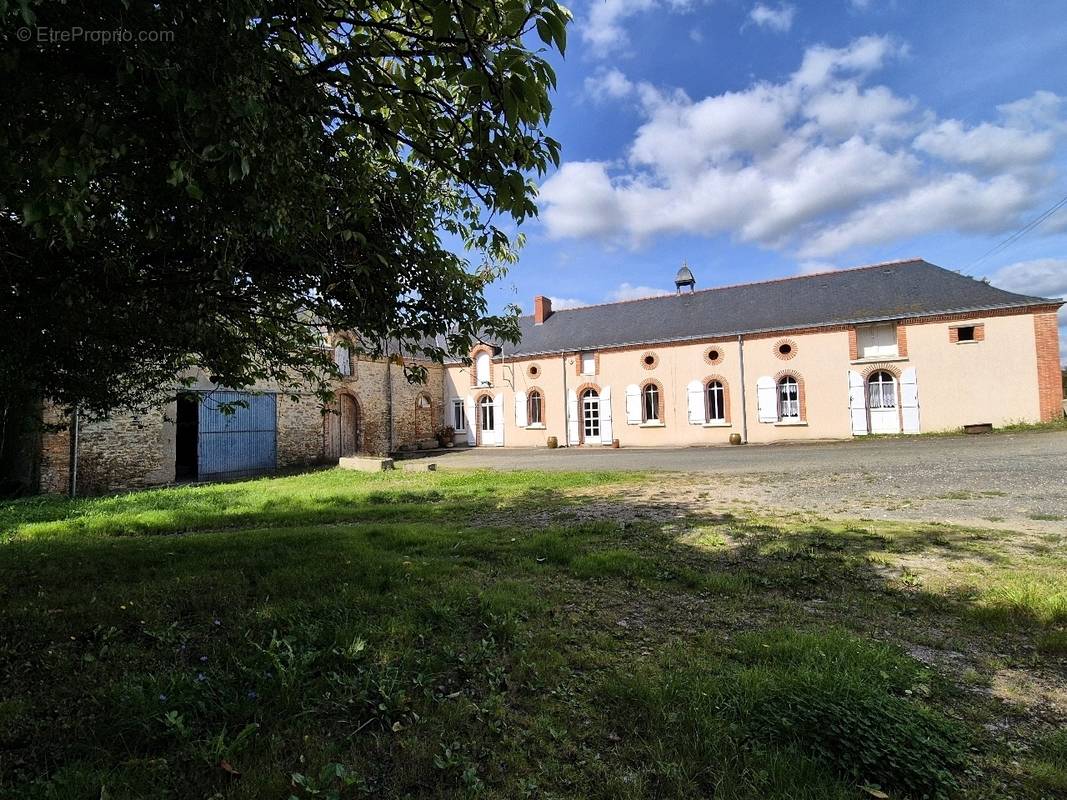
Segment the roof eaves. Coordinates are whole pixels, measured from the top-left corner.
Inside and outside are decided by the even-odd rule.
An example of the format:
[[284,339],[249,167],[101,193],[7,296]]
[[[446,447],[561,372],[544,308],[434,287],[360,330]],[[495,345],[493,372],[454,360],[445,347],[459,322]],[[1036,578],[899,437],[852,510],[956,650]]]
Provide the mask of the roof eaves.
[[519,357],[540,357],[574,352],[585,349],[638,347],[656,344],[669,344],[707,339],[771,333],[787,333],[799,330],[825,328],[851,324],[869,324],[904,319],[912,319],[949,314],[976,313],[1011,308],[1025,308],[1044,305],[1063,306],[1067,299],[1036,298],[1026,298],[1027,302],[1019,302],[989,305],[960,307],[858,317],[841,318],[818,323],[733,330],[722,332],[695,334],[690,336],[602,343],[565,349],[556,349],[540,351],[517,351],[496,356],[502,360]]

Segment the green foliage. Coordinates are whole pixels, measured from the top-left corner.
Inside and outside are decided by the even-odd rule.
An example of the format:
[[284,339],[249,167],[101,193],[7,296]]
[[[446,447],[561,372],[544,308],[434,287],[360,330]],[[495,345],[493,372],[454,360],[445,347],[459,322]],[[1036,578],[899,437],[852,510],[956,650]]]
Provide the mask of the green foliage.
[[[0,212],[0,254],[10,290],[0,296],[0,366],[14,398],[29,393],[100,415],[117,406],[138,407],[173,393],[175,375],[193,368],[232,388],[270,379],[292,389],[309,383],[323,393],[335,367],[321,348],[321,327],[358,333],[354,349],[382,356],[386,340],[413,380],[424,375],[412,356],[440,360],[446,351],[465,353],[476,336],[515,337],[515,317],[489,315],[483,291],[513,261],[522,236],[510,237],[500,219],[516,224],[536,213],[534,177],[559,160],[559,144],[544,134],[556,78],[544,52],[564,49],[569,12],[554,0],[335,2],[316,0],[266,4],[249,0],[133,0],[117,3],[0,0]],[[102,43],[84,34],[63,39],[49,33],[125,31],[130,37]]]

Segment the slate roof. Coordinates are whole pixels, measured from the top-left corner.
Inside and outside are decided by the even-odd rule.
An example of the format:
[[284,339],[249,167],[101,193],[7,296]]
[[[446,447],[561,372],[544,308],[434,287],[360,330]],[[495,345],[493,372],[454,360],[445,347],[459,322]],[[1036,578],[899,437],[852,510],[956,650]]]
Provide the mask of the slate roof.
[[541,326],[535,325],[532,316],[520,317],[521,342],[503,345],[501,355],[528,355],[692,339],[927,316],[946,313],[971,312],[1046,304],[1060,304],[1061,300],[1016,294],[918,259],[913,259],[804,276],[708,289],[665,296],[555,311]]

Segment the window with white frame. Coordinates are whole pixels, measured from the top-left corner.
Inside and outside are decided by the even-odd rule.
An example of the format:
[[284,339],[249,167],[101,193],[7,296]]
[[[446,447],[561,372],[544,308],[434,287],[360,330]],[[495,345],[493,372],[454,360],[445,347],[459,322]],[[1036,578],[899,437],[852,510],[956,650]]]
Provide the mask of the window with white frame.
[[705,392],[706,408],[706,418],[708,422],[720,422],[725,421],[725,393],[723,385],[719,380],[712,380],[707,383]]
[[482,351],[476,357],[476,380],[479,385],[489,385],[491,381],[491,362],[489,353]]
[[596,367],[595,353],[588,351],[580,353],[581,375],[595,375]]
[[531,390],[527,396],[527,424],[531,426],[543,424],[542,408],[543,404],[543,399],[539,390]]
[[896,383],[892,375],[886,371],[877,371],[871,375],[868,381],[868,400],[870,409],[895,409],[897,405]]
[[862,326],[857,328],[858,357],[862,359],[875,358],[893,358],[898,356],[896,325],[892,323]]
[[479,403],[480,425],[482,431],[491,431],[495,430],[495,410],[492,398],[487,395],[482,397]]
[[783,420],[800,420],[799,388],[797,380],[791,376],[785,376],[778,383],[778,402],[779,418]]
[[456,432],[466,432],[466,414],[464,406],[464,401],[461,399],[452,399],[452,426]]
[[642,409],[644,422],[656,422],[660,421],[659,396],[659,391],[658,386],[654,383],[649,383],[642,388]]

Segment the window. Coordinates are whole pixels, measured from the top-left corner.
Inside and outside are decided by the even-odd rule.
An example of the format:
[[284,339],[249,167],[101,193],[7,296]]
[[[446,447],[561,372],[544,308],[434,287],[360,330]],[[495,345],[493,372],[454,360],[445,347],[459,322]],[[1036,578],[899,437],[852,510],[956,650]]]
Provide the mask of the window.
[[643,422],[656,422],[660,420],[659,405],[659,390],[656,384],[650,383],[642,388],[642,400]]
[[542,409],[542,396],[539,390],[531,390],[527,397],[527,421],[528,425],[539,425],[543,424]]
[[528,369],[528,375],[532,378],[537,378],[540,374],[540,366],[536,365],[531,365]]
[[707,384],[705,393],[706,403],[706,419],[710,422],[721,422],[725,421],[725,394],[723,385],[720,381],[714,380]]
[[896,386],[892,375],[886,371],[877,371],[871,375],[868,381],[868,404],[870,409],[893,409],[897,408]]
[[454,399],[452,402],[452,426],[456,432],[466,432],[466,419],[463,399]]
[[352,372],[351,365],[351,357],[348,348],[342,345],[336,345],[334,352],[334,360],[339,372],[343,376],[350,376]]
[[580,356],[581,374],[584,375],[595,375],[595,354],[591,351],[581,352]]
[[966,341],[975,341],[976,337],[975,332],[975,326],[962,326],[957,328],[957,341],[961,342]]
[[858,357],[862,359],[875,358],[894,358],[898,356],[896,324],[880,324],[858,327],[857,332]]
[[495,430],[494,410],[493,399],[486,394],[479,400],[480,426],[482,431],[490,431]]
[[491,366],[490,355],[486,352],[480,352],[476,357],[476,380],[479,385],[489,385],[491,381]]
[[584,436],[586,440],[598,440],[601,434],[600,423],[600,404],[598,392],[594,389],[589,389],[582,393],[582,412]]
[[796,379],[791,376],[785,376],[778,383],[778,417],[783,420],[800,420],[799,386]]

